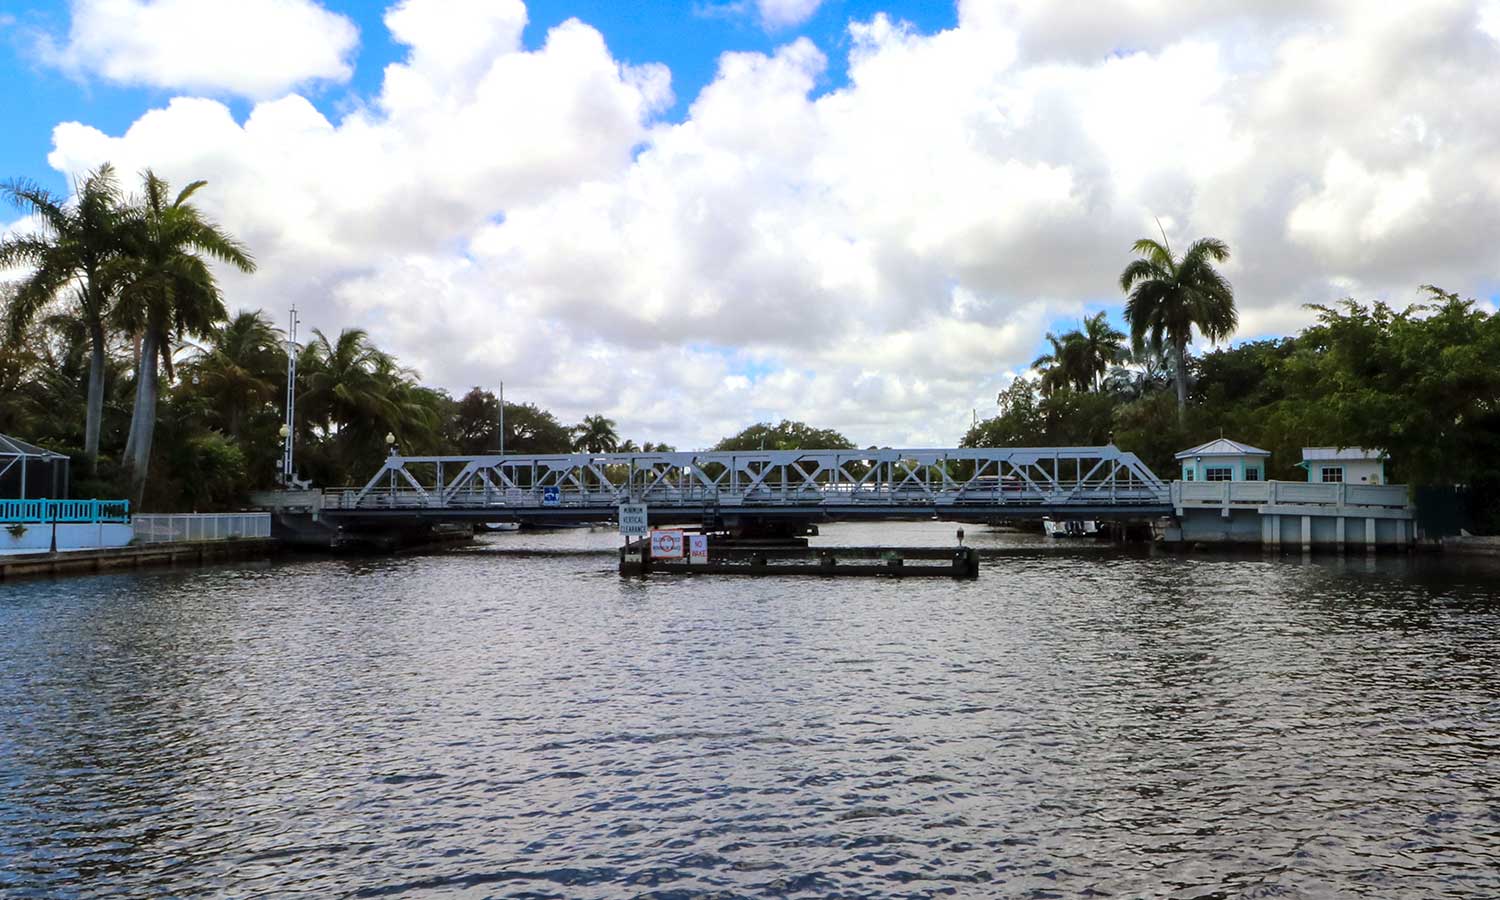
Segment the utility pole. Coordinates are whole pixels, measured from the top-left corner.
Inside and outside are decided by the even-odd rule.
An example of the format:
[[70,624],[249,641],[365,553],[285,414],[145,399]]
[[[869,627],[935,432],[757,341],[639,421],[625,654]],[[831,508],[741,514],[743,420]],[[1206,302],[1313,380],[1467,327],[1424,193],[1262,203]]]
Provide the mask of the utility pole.
[[297,341],[298,314],[294,305],[290,311],[288,336],[284,344],[288,360],[286,406],[286,420],[281,430],[284,443],[281,471],[281,480],[284,488],[289,490],[293,487],[294,475],[295,403],[295,386],[298,348]]

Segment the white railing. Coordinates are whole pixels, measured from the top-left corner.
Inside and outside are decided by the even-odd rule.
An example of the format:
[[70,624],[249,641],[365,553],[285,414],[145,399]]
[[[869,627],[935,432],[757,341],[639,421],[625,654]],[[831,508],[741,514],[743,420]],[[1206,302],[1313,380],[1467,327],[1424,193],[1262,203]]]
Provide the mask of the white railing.
[[1407,488],[1403,485],[1330,484],[1274,481],[1262,482],[1191,482],[1173,481],[1172,486],[1172,501],[1174,506],[1221,506],[1244,505],[1256,506],[1301,505],[1401,508],[1409,506]]
[[133,517],[134,543],[165,543],[260,538],[269,538],[271,534],[271,516],[267,513],[236,513],[226,514],[138,515]]

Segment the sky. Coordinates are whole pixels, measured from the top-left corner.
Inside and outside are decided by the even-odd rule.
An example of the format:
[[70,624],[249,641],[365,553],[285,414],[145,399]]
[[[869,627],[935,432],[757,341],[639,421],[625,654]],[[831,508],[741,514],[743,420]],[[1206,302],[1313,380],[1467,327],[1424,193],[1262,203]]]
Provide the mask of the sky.
[[[701,448],[756,421],[790,418],[841,430],[859,445],[950,446],[1042,348],[1042,337],[1099,310],[1122,322],[1118,277],[1137,238],[1163,232],[1175,248],[1208,234],[1229,242],[1243,340],[1289,333],[1311,321],[1306,305],[1351,296],[1407,306],[1427,282],[1494,304],[1500,266],[1500,0],[1233,0],[1187,5],[1160,0],[957,0],[394,0],[7,0],[0,8],[0,177],[30,178],[58,191],[106,160],[131,176],[149,166],[176,184],[206,178],[200,205],[255,252],[258,273],[220,277],[230,309],[264,309],[280,324],[294,303],[307,329],[363,328],[431,384],[458,394],[478,384],[555,411],[565,423],[604,412],[626,437]],[[0,210],[0,231],[30,228],[17,210]]]

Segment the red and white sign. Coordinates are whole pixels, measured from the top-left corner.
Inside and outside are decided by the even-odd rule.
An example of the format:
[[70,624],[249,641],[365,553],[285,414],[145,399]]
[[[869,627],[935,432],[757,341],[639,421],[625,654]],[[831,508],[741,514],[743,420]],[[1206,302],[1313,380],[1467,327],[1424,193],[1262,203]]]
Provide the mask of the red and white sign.
[[669,530],[667,531],[652,531],[650,536],[651,556],[658,559],[681,559],[684,554],[684,533],[679,530]]
[[688,544],[689,559],[691,564],[708,564],[708,539],[706,535],[696,534],[687,536]]

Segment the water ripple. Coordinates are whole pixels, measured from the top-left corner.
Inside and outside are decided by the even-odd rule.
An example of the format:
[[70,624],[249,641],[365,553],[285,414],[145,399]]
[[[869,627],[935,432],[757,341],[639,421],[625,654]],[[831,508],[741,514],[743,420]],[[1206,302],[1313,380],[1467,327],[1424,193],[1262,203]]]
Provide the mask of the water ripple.
[[[268,896],[613,898],[930,897],[1500,897],[1500,572],[1441,560],[1167,556],[970,533],[985,549],[983,578],[971,583],[722,579],[620,581],[611,571],[612,534],[499,535],[471,552],[390,560],[321,561],[0,585],[0,897]],[[952,529],[917,525],[832,528],[830,540],[942,544]]]

